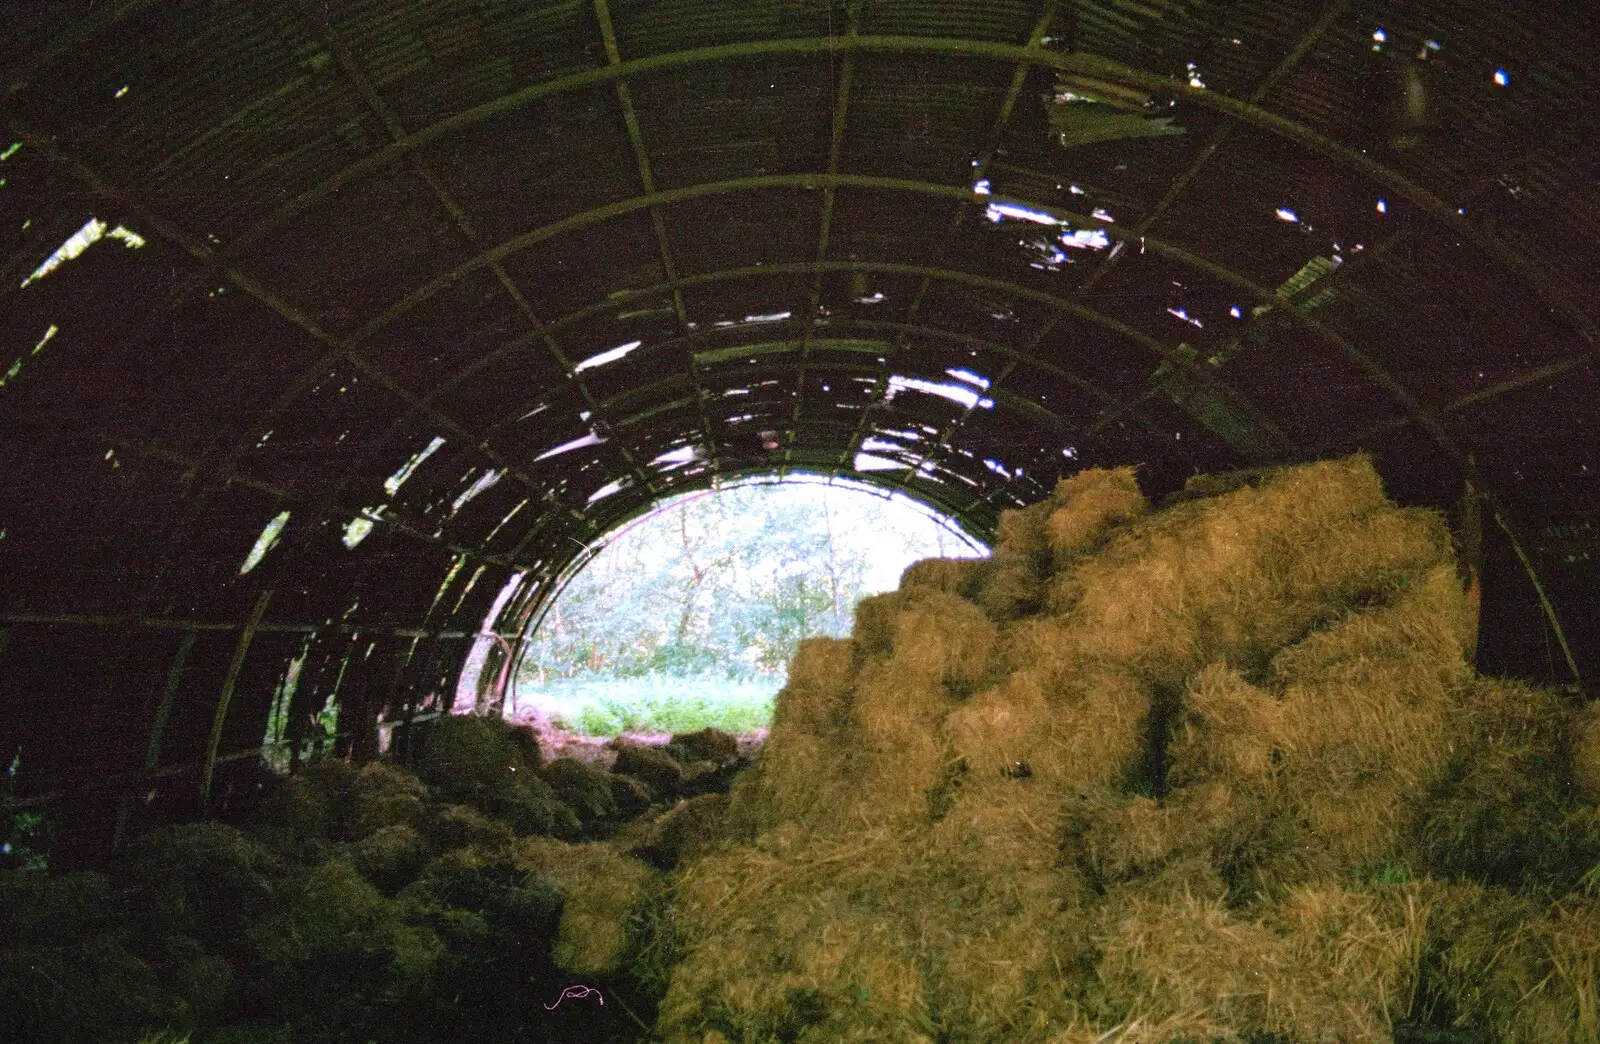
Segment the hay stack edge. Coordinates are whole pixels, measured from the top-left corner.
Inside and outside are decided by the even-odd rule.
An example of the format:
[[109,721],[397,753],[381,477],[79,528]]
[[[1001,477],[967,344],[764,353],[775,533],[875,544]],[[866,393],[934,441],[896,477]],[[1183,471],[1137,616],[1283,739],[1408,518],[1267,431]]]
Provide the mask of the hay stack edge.
[[1475,676],[1463,652],[1477,629],[1443,518],[1391,504],[1364,455],[1225,480],[1196,479],[1162,511],[1149,512],[1130,469],[1086,472],[1061,483],[1049,500],[1006,515],[991,559],[915,563],[895,592],[862,601],[851,640],[809,639],[795,657],[760,764],[735,782],[723,827],[727,840],[681,869],[670,917],[680,950],[656,1029],[673,1044],[770,1041],[1039,1042],[1301,1041],[1600,1040],[1597,780],[1597,716],[1568,697]]
[[[1192,481],[1153,512],[1128,469],[1087,471],[1061,483],[1047,501],[1004,515],[991,558],[916,562],[895,591],[861,601],[851,638],[804,640],[792,662],[766,745],[753,766],[714,729],[655,747],[619,743],[610,768],[541,756],[535,736],[494,719],[447,718],[431,729],[413,768],[322,761],[272,788],[261,806],[236,822],[160,828],[105,874],[0,871],[0,1005],[19,1040],[117,1042],[213,1044],[377,1040],[659,1040],[674,1044],[798,1042],[1122,1044],[1415,1041],[1600,1042],[1600,712],[1569,695],[1477,676],[1466,658],[1477,626],[1442,516],[1390,503],[1367,457]],[[602,990],[606,1004],[548,1006],[571,981]]]

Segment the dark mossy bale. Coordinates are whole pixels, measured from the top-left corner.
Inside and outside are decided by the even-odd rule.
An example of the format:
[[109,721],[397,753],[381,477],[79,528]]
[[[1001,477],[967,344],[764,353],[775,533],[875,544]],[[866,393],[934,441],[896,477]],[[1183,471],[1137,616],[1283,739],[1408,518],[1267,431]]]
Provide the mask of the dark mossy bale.
[[342,834],[351,794],[356,782],[356,771],[344,762],[333,758],[324,758],[312,763],[277,787],[264,799],[259,815],[257,831],[279,850],[291,851],[315,841],[331,839]]
[[443,954],[443,945],[431,928],[405,917],[405,907],[387,899],[359,873],[353,861],[338,858],[306,872],[286,887],[283,901],[245,929],[251,951],[257,957],[259,974],[248,982],[247,1006],[269,1006],[288,1019],[296,1032],[296,1039],[326,1039],[328,1027],[337,1027],[342,1039],[393,1039],[396,1017],[428,996],[434,965]]
[[517,834],[548,834],[559,837],[577,837],[581,832],[581,823],[575,813],[557,798],[553,790],[538,775],[538,747],[527,730],[515,728],[497,718],[470,716],[447,716],[437,721],[428,736],[419,768],[422,778],[447,799],[468,804],[506,821]]
[[192,1016],[184,999],[138,951],[140,938],[104,874],[86,872],[57,876],[31,870],[0,871],[0,1021],[8,1041],[48,1044],[120,1044],[135,1040],[147,1028],[188,1022]]
[[500,820],[490,818],[472,806],[456,804],[435,807],[423,825],[422,832],[433,846],[441,851],[468,846],[493,847],[509,847],[515,836],[510,827]]
[[233,827],[213,822],[162,827],[139,839],[121,870],[122,882],[149,931],[157,935],[174,933],[194,936],[214,948],[225,949],[236,940],[240,931],[272,904],[285,871],[281,859],[264,844]]
[[616,743],[617,756],[611,771],[636,778],[647,786],[656,800],[664,800],[676,795],[683,780],[683,769],[679,762],[659,747],[625,741]]
[[365,878],[387,894],[393,893],[412,881],[431,857],[429,847],[416,829],[406,824],[397,824],[375,830],[353,846],[352,853],[356,866]]
[[398,825],[417,826],[425,817],[428,789],[417,776],[401,768],[374,762],[362,768],[357,774],[350,789],[345,831],[350,840],[360,840],[377,830]]
[[651,806],[652,798],[649,789],[638,779],[629,775],[618,773],[611,773],[607,779],[620,817],[630,819],[642,814]]
[[577,816],[585,829],[590,831],[614,822],[619,812],[610,782],[610,774],[577,758],[560,758],[545,764],[540,773],[557,795]]
[[680,761],[708,761],[719,765],[736,757],[738,753],[737,739],[732,735],[714,727],[707,727],[694,732],[674,734],[669,741],[668,747]]

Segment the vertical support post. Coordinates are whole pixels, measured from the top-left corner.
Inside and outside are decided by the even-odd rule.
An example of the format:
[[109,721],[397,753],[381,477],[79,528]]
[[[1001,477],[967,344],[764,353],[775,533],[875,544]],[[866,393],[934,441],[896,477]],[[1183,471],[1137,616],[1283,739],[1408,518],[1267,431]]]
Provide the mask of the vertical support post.
[[[147,775],[156,768],[164,741],[164,733],[186,669],[187,661],[197,638],[198,631],[191,629],[184,631],[166,676],[164,685],[151,726],[143,768]],[[119,799],[113,839],[113,850],[119,850],[125,845],[131,825],[135,798],[133,794],[126,794]]]
[[200,789],[200,802],[203,810],[209,803],[211,787],[228,708],[250,647],[274,592],[269,586],[259,595],[241,634],[221,690],[205,756]]

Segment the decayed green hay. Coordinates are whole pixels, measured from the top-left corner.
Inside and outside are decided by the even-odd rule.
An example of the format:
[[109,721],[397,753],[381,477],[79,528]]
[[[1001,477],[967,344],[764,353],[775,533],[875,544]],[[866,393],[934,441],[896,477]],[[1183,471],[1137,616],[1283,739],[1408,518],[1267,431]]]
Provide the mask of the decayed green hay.
[[[1595,1040],[1596,903],[1580,891],[1600,786],[1600,717],[1520,687],[1474,679],[1462,653],[1474,627],[1440,517],[1390,505],[1368,460],[1357,457],[1194,485],[1172,508],[1150,514],[1130,471],[1084,472],[1032,507],[1003,514],[994,557],[975,564],[928,561],[907,569],[900,591],[862,601],[851,641],[808,641],[797,656],[760,763],[734,786],[724,837],[679,869],[671,916],[684,959],[675,967],[656,1030],[668,1041],[855,1040],[1056,1042],[1214,1040],[1388,1041],[1399,1018],[1491,1028],[1509,1040]],[[1476,846],[1551,846],[1561,833],[1559,852],[1490,873],[1467,857]],[[1441,885],[1449,876],[1500,879]]]

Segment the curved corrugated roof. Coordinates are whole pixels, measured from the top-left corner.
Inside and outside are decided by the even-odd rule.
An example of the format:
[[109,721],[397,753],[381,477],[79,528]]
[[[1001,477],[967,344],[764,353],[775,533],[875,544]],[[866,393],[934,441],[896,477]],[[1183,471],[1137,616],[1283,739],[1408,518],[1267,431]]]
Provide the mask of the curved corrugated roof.
[[[1597,51],[1573,8],[1536,3],[808,0],[93,4],[83,0],[13,10],[0,51],[0,112],[14,142],[0,166],[0,365],[0,472],[4,477],[0,750],[23,746],[28,791],[47,792],[167,766],[199,772],[253,747],[288,660],[305,656],[298,710],[338,693],[355,713],[394,720],[438,708],[484,616],[510,586],[500,625],[514,635],[584,546],[663,495],[746,473],[857,474],[858,452],[902,463],[859,475],[938,507],[978,534],[1079,467],[1136,463],[1157,493],[1192,474],[1369,449],[1404,498],[1447,507],[1470,478],[1580,640],[1594,613],[1561,571],[1586,555],[1595,479],[1585,429],[1596,421]],[[1525,576],[1504,586],[1507,620],[1536,602]],[[266,526],[288,513],[273,545],[242,571]]]

